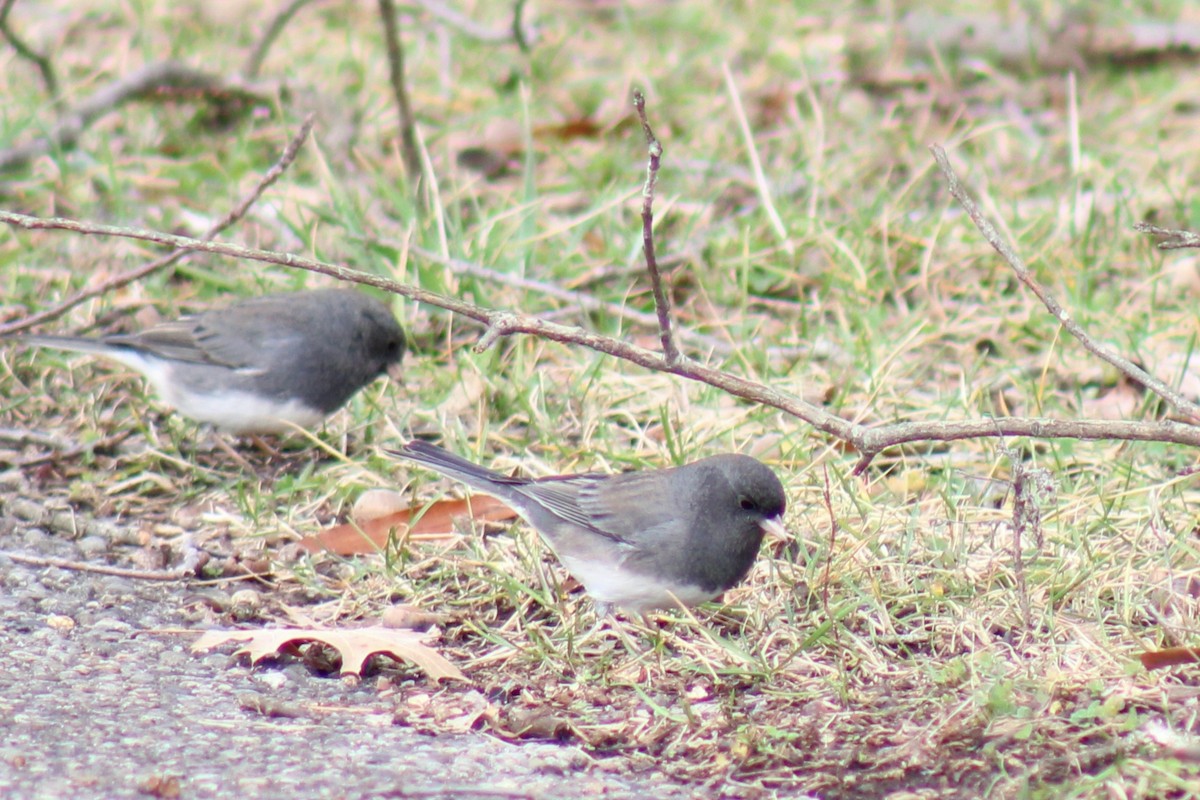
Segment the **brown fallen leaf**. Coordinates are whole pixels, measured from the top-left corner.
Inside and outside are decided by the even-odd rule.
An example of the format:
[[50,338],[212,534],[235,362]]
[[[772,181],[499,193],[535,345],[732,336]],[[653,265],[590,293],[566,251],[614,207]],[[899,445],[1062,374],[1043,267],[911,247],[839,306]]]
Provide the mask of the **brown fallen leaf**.
[[336,525],[302,539],[298,544],[310,552],[330,551],[343,556],[375,553],[383,549],[393,535],[399,538],[436,539],[448,537],[455,532],[454,520],[464,518],[485,522],[501,522],[517,519],[516,513],[498,500],[485,494],[463,499],[445,499],[428,506],[418,505],[376,518]]
[[304,643],[317,642],[333,648],[342,656],[341,674],[361,675],[366,661],[372,655],[381,654],[412,663],[434,680],[449,679],[470,682],[455,665],[424,643],[427,636],[413,631],[372,626],[345,630],[297,629],[216,630],[205,632],[192,646],[192,652],[205,652],[228,642],[247,642],[234,655],[248,655],[252,664],[275,655],[283,648]]
[[1175,647],[1142,653],[1139,658],[1145,669],[1152,670],[1200,661],[1200,648]]

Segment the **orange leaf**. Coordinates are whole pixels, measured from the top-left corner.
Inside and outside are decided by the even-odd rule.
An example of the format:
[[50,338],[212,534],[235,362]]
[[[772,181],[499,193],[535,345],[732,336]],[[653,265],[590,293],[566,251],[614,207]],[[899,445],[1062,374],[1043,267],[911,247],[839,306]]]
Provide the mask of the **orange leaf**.
[[[466,518],[482,522],[501,522],[517,519],[516,513],[498,500],[486,494],[464,499],[443,499],[429,506],[419,505],[373,519],[336,525],[301,540],[300,545],[312,553],[327,550],[343,556],[375,553],[386,547],[389,537],[433,539],[446,538],[454,533],[454,520]],[[415,517],[416,523],[410,526]]]
[[1146,652],[1138,656],[1145,669],[1151,670],[1200,661],[1200,648],[1176,647]]
[[248,655],[252,665],[275,654],[288,645],[319,641],[337,650],[342,658],[341,674],[361,674],[366,660],[372,655],[381,654],[412,663],[434,680],[447,679],[467,681],[466,677],[455,665],[423,642],[427,635],[405,630],[374,626],[343,630],[301,629],[215,630],[205,632],[192,646],[193,652],[203,652],[228,642],[248,642],[234,654]]

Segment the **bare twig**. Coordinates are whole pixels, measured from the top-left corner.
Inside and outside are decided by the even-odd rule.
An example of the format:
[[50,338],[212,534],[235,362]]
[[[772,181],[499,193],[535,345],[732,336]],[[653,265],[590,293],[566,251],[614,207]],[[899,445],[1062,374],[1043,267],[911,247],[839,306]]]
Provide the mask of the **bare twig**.
[[133,99],[186,92],[224,100],[243,100],[257,103],[269,100],[274,89],[237,78],[226,78],[201,71],[176,62],[167,61],[149,64],[111,83],[66,112],[46,136],[0,152],[0,171],[8,170],[54,150],[71,148],[86,128],[99,117],[113,111],[119,106]]
[[420,156],[417,146],[415,131],[415,123],[405,81],[403,48],[400,41],[399,24],[394,0],[378,0],[378,5],[384,28],[386,47],[389,64],[389,78],[396,100],[400,121],[402,154],[407,174],[415,191],[419,188],[422,173]]
[[1036,418],[981,419],[956,422],[937,421],[905,422],[869,428],[834,415],[794,394],[736,376],[685,357],[673,365],[654,351],[578,328],[515,312],[490,309],[376,275],[291,254],[261,250],[224,242],[208,241],[158,232],[56,218],[39,218],[0,210],[0,222],[31,230],[64,230],[87,235],[119,236],[242,259],[255,260],[332,276],[338,279],[373,286],[472,319],[489,329],[476,347],[494,342],[500,335],[527,334],[557,342],[581,346],[625,360],[651,370],[670,373],[718,388],[732,395],[781,410],[847,442],[865,455],[855,470],[864,470],[873,457],[886,448],[917,441],[947,441],[1004,436],[1101,440],[1159,441],[1200,447],[1200,428],[1168,421],[1070,421]]
[[50,557],[32,556],[9,552],[0,552],[0,557],[6,557],[18,563],[115,576],[126,578],[153,581],[178,581],[194,575],[194,570],[182,568],[174,570],[140,570],[101,565]]
[[1161,381],[1143,370],[1121,355],[1094,341],[1058,302],[1034,278],[1020,257],[987,220],[961,184],[949,161],[943,148],[935,144],[930,148],[936,161],[947,179],[949,191],[955,197],[984,237],[1009,265],[1022,283],[1026,285],[1068,332],[1078,340],[1086,349],[1168,402],[1182,414],[1200,422],[1200,407]]
[[670,312],[670,302],[665,290],[655,255],[653,232],[653,208],[654,194],[663,151],[660,143],[654,135],[646,116],[644,94],[639,90],[634,91],[634,105],[641,123],[649,152],[646,181],[643,186],[642,219],[643,246],[647,267],[651,280],[664,355],[668,363],[673,365],[679,361],[680,353],[674,340]]
[[250,53],[241,71],[242,76],[249,79],[256,79],[268,51],[280,34],[296,13],[313,0],[290,0],[284,6],[279,9]]
[[[178,249],[173,252],[140,267],[118,275],[77,293],[55,306],[15,322],[0,326],[0,336],[22,331],[59,317],[70,309],[91,298],[122,287],[175,263],[190,253],[190,249]],[[200,239],[208,242],[221,232],[242,218],[267,188],[273,184],[292,164],[310,133],[316,116],[310,114],[288,144],[280,158],[230,212],[210,227]]]
[[59,87],[53,65],[48,57],[37,52],[20,38],[9,24],[9,16],[12,8],[15,4],[15,0],[4,0],[0,10],[0,34],[13,48],[19,56],[33,63],[40,73],[47,92],[51,98],[55,107],[60,107],[61,101]]
[[1139,222],[1134,225],[1134,229],[1139,232],[1145,233],[1164,238],[1156,244],[1160,250],[1167,250],[1200,247],[1200,234],[1185,230],[1165,229],[1146,222]]

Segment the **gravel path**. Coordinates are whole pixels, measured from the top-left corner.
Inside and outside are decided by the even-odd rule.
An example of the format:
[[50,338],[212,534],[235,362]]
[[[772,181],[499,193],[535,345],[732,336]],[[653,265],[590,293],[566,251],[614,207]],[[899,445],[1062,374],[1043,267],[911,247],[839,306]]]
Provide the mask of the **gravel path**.
[[[315,676],[300,664],[251,669],[222,652],[197,657],[188,650],[194,636],[151,632],[194,626],[179,609],[187,588],[177,583],[158,583],[20,563],[0,554],[0,798],[249,797],[326,798],[572,798],[586,796],[680,798],[693,796],[692,789],[629,773],[620,759],[597,760],[575,747],[541,743],[513,745],[485,735],[427,736],[392,724],[391,705],[366,681],[359,687]],[[98,562],[101,543],[75,540],[0,513],[0,551]],[[273,716],[264,706],[284,710],[285,716]]]

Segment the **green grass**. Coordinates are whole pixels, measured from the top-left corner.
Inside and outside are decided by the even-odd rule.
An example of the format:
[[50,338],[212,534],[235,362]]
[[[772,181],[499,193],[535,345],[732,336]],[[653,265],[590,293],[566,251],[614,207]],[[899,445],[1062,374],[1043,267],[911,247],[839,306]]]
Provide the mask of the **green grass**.
[[[0,350],[0,427],[45,431],[82,443],[129,431],[121,445],[57,462],[37,483],[46,500],[86,513],[197,529],[216,551],[274,557],[279,597],[322,596],[330,619],[374,615],[394,601],[450,614],[441,648],[472,676],[498,710],[491,727],[504,736],[521,713],[560,718],[586,747],[683,780],[856,798],[919,788],[951,797],[959,784],[1003,797],[1189,796],[1197,768],[1146,740],[1146,727],[1161,722],[1192,742],[1197,731],[1188,668],[1148,675],[1133,663],[1143,649],[1196,641],[1197,493],[1185,470],[1195,455],[1166,445],[982,440],[915,446],[880,459],[863,480],[849,475],[857,459],[784,414],[580,349],[519,337],[476,355],[477,326],[398,298],[393,305],[414,341],[405,386],[374,385],[317,434],[330,453],[291,443],[286,458],[250,474],[205,444],[205,433],[162,412],[127,373],[50,351]],[[132,103],[97,122],[71,151],[54,152],[4,177],[4,208],[199,234],[266,171],[309,109],[319,113],[315,139],[248,217],[221,237],[335,261],[497,308],[519,309],[656,347],[657,332],[414,258],[401,263],[403,240],[459,258],[651,312],[654,308],[640,256],[639,196],[646,155],[628,93],[641,86],[665,152],[655,212],[659,257],[684,256],[667,274],[679,326],[733,345],[713,363],[871,423],[1012,414],[1075,418],[1097,412],[1116,377],[1068,337],[1004,266],[949,198],[926,146],[943,142],[973,194],[1042,280],[1087,329],[1161,377],[1188,387],[1198,330],[1196,270],[1187,252],[1161,255],[1129,227],[1143,217],[1194,229],[1198,159],[1190,100],[1200,90],[1192,63],[1097,66],[1079,75],[1081,170],[1071,174],[1063,75],[1009,72],[997,65],[908,53],[900,65],[935,78],[874,91],[857,82],[846,39],[885,19],[876,6],[727,2],[714,11],[691,2],[543,8],[541,41],[529,54],[448,34],[448,52],[428,19],[405,19],[409,85],[440,186],[441,215],[419,215],[403,175],[380,30],[371,7],[302,10],[264,64],[264,79],[286,79],[292,91],[272,107],[214,128],[196,103]],[[381,454],[412,433],[440,433],[451,449],[498,468],[543,473],[665,465],[736,449],[774,464],[790,491],[792,543],[767,545],[748,582],[725,597],[729,605],[652,627],[602,628],[530,530],[396,547],[383,558],[305,560],[286,543],[342,517],[365,488],[390,485],[425,500],[456,489]],[[12,16],[34,45],[53,51],[68,104],[145,61],[169,57],[232,73],[254,36],[212,14],[186,15],[161,2],[121,6],[61,4],[62,17]],[[197,254],[170,271],[77,307],[50,329],[116,331],[236,296],[322,284],[315,276]],[[12,320],[156,255],[134,241],[0,230],[0,315]],[[1053,474],[1057,495],[1043,510],[1043,546],[1023,540],[1023,594],[1013,555],[1010,451]],[[48,126],[48,104],[31,67],[0,49],[0,147]],[[795,248],[787,253],[761,203],[720,65],[729,63],[782,224]],[[499,147],[501,128],[535,143],[495,180],[457,164],[465,146]],[[1178,2],[1123,4],[1120,19],[1193,14]],[[435,707],[400,703],[406,724],[439,731]],[[559,125],[591,118],[600,133],[561,139]],[[393,683],[400,697],[428,689],[404,671]],[[1053,19],[1063,7],[1042,1],[1031,10]]]

